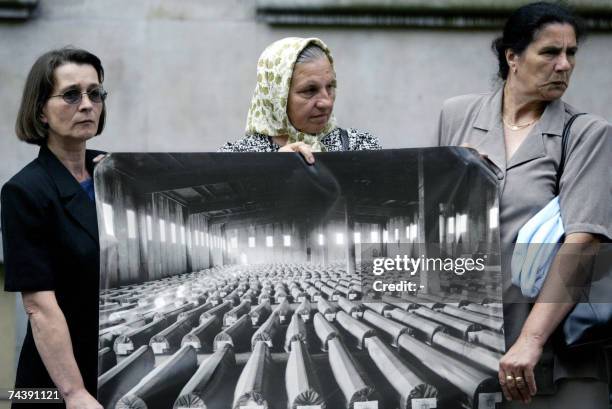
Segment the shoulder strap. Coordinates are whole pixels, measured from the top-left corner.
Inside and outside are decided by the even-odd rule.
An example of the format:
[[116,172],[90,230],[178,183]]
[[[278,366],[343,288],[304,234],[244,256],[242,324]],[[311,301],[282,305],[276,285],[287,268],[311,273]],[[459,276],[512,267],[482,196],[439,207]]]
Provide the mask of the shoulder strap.
[[339,128],[340,133],[340,137],[343,151],[348,151],[350,147],[349,144],[349,138],[348,133],[345,129],[341,128]]
[[562,134],[562,146],[561,157],[559,165],[557,172],[556,185],[556,190],[557,196],[560,191],[559,187],[560,181],[565,165],[567,153],[567,148],[571,127],[576,118],[580,116],[586,114],[584,113],[573,114],[564,126]]

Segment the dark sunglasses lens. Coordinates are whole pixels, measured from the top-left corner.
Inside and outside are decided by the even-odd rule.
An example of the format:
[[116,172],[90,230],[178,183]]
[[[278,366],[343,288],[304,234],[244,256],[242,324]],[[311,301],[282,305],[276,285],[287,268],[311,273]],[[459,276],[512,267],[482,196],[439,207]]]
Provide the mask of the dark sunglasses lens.
[[106,92],[102,89],[94,89],[88,93],[89,97],[90,98],[92,102],[99,103],[103,102],[106,96]]
[[68,103],[69,104],[74,104],[78,103],[81,99],[81,95],[80,91],[76,90],[71,90],[64,93],[63,96],[64,101]]

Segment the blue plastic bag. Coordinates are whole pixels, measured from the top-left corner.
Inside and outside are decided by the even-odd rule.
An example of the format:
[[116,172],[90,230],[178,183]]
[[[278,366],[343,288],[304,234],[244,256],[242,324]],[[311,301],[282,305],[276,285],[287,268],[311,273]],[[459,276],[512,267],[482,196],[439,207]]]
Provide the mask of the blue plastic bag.
[[539,293],[552,263],[560,247],[560,242],[564,235],[564,229],[560,212],[559,199],[557,195],[524,225],[519,231],[513,254],[511,263],[512,283],[520,288],[523,295],[534,299]]

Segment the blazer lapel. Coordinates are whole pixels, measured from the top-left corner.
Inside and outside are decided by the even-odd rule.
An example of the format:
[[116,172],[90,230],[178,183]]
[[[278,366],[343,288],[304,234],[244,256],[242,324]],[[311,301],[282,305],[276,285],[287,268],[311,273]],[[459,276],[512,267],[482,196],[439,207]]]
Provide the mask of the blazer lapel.
[[473,126],[478,132],[474,132],[471,144],[478,150],[486,154],[489,160],[498,168],[502,175],[505,175],[506,169],[505,148],[501,117],[502,89],[501,87],[494,93],[483,103]]
[[[61,200],[67,212],[87,233],[97,244],[99,243],[97,219],[95,203],[90,200],[87,194],[68,170],[55,156],[46,146],[42,146],[38,158],[45,168],[50,176],[56,184]],[[91,161],[93,156],[88,152],[86,159],[91,175],[93,168]]]
[[509,161],[507,169],[510,169],[535,159],[545,156],[545,149],[541,130],[539,124],[537,124],[523,141]]
[[519,147],[511,159],[508,165],[508,169],[515,167],[535,159],[546,156],[546,152],[544,140],[548,135],[552,135],[561,136],[563,128],[564,116],[565,111],[563,103],[559,99],[549,103],[545,109],[540,119]]

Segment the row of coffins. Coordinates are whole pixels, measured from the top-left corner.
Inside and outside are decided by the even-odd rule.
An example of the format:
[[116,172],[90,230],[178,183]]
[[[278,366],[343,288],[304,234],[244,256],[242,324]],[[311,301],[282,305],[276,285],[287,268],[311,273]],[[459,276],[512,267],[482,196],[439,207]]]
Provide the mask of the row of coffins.
[[104,291],[101,298],[99,399],[105,408],[250,408],[299,407],[320,408],[451,407],[494,408],[500,397],[496,374],[499,357],[504,350],[501,305],[489,302],[477,303],[464,301],[442,302],[435,297],[420,294],[412,296],[385,295],[378,301],[363,300],[359,275],[347,273],[341,266],[280,265],[227,266]]

